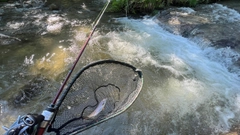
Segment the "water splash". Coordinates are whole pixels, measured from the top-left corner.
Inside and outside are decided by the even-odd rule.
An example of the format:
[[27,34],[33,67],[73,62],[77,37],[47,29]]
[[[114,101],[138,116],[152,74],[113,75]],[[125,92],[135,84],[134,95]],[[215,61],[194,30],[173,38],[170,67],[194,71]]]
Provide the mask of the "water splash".
[[[130,63],[139,67],[144,71],[145,85],[143,90],[139,98],[139,102],[135,103],[135,109],[129,112],[134,119],[129,118],[128,124],[136,126],[123,128],[126,130],[130,130],[128,134],[134,133],[145,134],[216,134],[228,132],[234,123],[233,120],[240,120],[237,109],[239,105],[239,91],[240,85],[239,71],[229,71],[229,67],[233,66],[232,62],[239,58],[239,54],[228,48],[221,50],[212,48],[204,47],[178,35],[174,35],[164,30],[151,18],[137,20],[124,18],[120,18],[116,20],[125,25],[124,31],[112,31],[105,35],[99,35],[93,39],[92,43],[107,41],[105,47],[105,53],[109,54],[112,58]],[[140,110],[140,115],[134,115],[135,112]],[[109,125],[105,124],[103,127]],[[108,131],[112,133],[115,131]]]
[[60,33],[62,28],[64,24],[64,19],[62,17],[54,15],[52,15],[48,17],[47,22],[48,23],[47,27],[47,31],[50,33],[56,33],[54,34],[59,33]]
[[213,22],[224,23],[229,23],[236,22],[240,21],[240,15],[236,10],[232,9],[229,8],[220,4],[211,4],[213,5],[208,5],[202,8],[209,9],[207,10],[203,10],[206,11],[200,14],[203,16],[207,16],[208,19],[210,16],[210,18]]
[[24,65],[30,65],[34,64],[34,63],[33,59],[35,55],[33,53],[29,58],[26,56],[25,55]]

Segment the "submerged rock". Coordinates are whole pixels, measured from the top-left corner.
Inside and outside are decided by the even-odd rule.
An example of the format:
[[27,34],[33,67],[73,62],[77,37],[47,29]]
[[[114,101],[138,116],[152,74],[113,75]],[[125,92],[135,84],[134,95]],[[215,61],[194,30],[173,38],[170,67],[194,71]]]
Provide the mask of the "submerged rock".
[[[240,42],[239,38],[240,32],[240,14],[235,10],[229,8],[220,4],[215,4],[211,5],[202,5],[195,8],[171,8],[163,11],[159,13],[157,17],[160,22],[159,24],[165,27],[169,31],[175,34],[181,35],[185,37],[190,38],[196,41],[199,40],[206,42],[207,45],[218,47],[229,47],[236,50],[240,52]],[[240,4],[239,7],[240,10]]]
[[11,100],[13,100],[13,103],[17,106],[26,104],[26,103],[31,101],[31,99],[35,97],[43,92],[44,92],[44,86],[47,85],[48,81],[47,79],[41,76],[37,76],[31,80],[25,85],[19,89],[19,91],[15,94]]
[[53,3],[48,6],[50,10],[59,10],[60,9],[58,5],[57,7],[57,5]]

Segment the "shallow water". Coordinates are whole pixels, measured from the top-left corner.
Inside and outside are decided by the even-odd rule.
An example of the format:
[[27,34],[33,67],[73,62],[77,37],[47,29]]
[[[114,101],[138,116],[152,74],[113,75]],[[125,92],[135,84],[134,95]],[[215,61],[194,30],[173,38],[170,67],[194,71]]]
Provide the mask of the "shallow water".
[[[232,61],[239,59],[240,54],[228,48],[215,49],[199,43],[197,44],[183,37],[169,33],[158,25],[156,19],[146,17],[142,19],[112,18],[112,15],[106,15],[93,37],[77,68],[78,69],[87,64],[96,60],[105,59],[112,59],[127,62],[139,68],[143,71],[144,79],[144,86],[139,97],[133,105],[124,113],[108,121],[81,133],[82,134],[126,134],[130,135],[135,134],[215,134],[229,132],[232,126],[239,125],[240,118],[239,114],[240,106],[240,84],[239,69],[233,65]],[[85,21],[76,19],[79,25],[72,25],[67,29],[61,29],[61,26],[50,25],[45,34],[30,43],[11,46],[1,46],[1,52],[0,97],[1,101],[0,124],[9,125],[18,114],[24,114],[30,112],[39,113],[50,103],[67,71],[77,54],[79,49],[86,38],[90,30],[89,25]],[[20,88],[26,85],[29,85],[34,88],[38,86],[37,94],[26,101],[21,101],[16,108],[16,101],[11,99]],[[49,16],[49,22],[68,19],[59,19],[59,16]],[[55,30],[64,33],[51,35]],[[30,85],[34,83],[38,85]]]

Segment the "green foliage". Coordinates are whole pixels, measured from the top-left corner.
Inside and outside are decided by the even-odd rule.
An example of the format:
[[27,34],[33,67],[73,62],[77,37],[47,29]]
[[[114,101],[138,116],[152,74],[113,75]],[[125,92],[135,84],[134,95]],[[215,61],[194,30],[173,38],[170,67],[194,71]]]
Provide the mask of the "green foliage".
[[196,6],[198,2],[198,0],[189,0],[189,6]]
[[0,2],[7,2],[9,0],[0,0]]
[[128,6],[128,0],[112,0],[111,7],[110,5],[109,11],[116,12],[122,11],[126,11]]
[[131,13],[135,13],[141,11],[141,12],[145,12],[154,11],[156,9],[163,8],[165,4],[164,5],[164,0],[112,0],[111,6],[110,7],[110,11],[115,12],[123,11],[129,13],[129,12]]
[[179,6],[192,6],[190,7],[195,6],[198,4],[199,0],[176,0],[171,4]]
[[161,8],[164,7],[164,1],[162,0],[142,0],[141,3],[141,4],[143,8],[144,9],[148,9],[153,10],[157,8]]
[[118,12],[123,11],[127,13],[132,13],[145,12],[150,13],[157,9],[163,8],[171,5],[180,6],[195,6],[200,3],[206,3],[215,2],[219,0],[112,0],[111,6],[110,7],[110,11],[114,12]]

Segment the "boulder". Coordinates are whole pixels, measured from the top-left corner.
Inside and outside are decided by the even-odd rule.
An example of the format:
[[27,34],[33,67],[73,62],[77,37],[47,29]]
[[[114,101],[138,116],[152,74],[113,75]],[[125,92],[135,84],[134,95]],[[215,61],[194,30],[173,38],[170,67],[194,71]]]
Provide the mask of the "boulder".
[[[175,34],[182,35],[183,37],[190,38],[196,41],[205,41],[207,45],[218,47],[229,47],[236,50],[240,52],[240,41],[239,37],[240,33],[240,14],[235,10],[229,8],[220,4],[214,4],[210,5],[201,5],[195,8],[170,8],[166,10],[160,12],[157,16],[160,25],[164,27],[167,30]],[[240,10],[240,5],[239,8]]]

